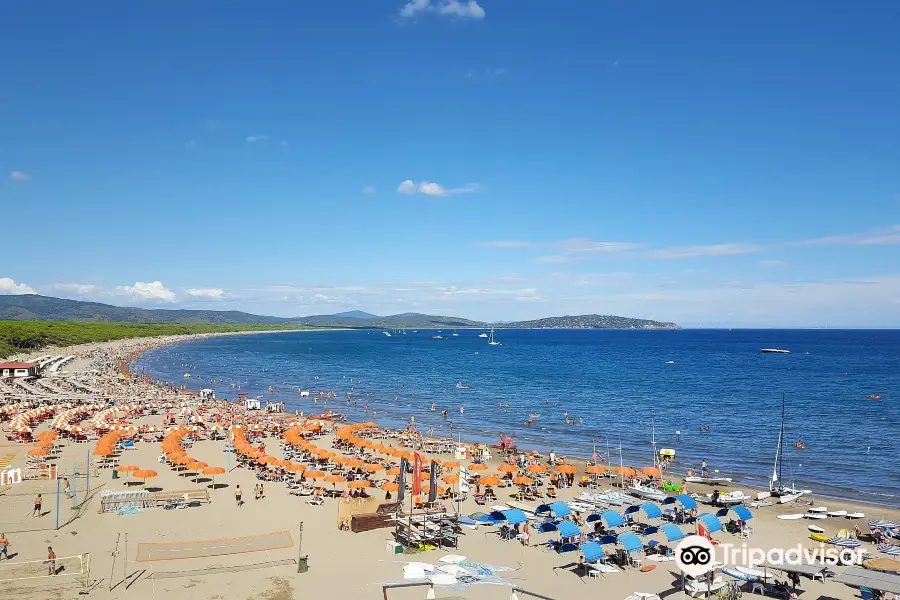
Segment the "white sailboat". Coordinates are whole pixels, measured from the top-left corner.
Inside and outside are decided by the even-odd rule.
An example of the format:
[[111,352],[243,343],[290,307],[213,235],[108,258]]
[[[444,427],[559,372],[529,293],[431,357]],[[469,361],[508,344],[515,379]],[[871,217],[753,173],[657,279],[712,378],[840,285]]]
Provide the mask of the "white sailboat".
[[488,345],[494,346],[498,346],[502,344],[501,343],[494,340],[494,330],[495,329],[491,328]]
[[[631,485],[627,488],[630,494],[642,498],[658,502],[661,502],[666,499],[667,494],[664,490],[660,489],[656,483],[652,481],[643,484],[639,479],[634,479]],[[653,449],[654,463],[654,468],[659,469],[655,437],[655,425],[651,422],[652,436],[651,445]]]
[[803,495],[811,492],[811,490],[798,490],[793,487],[788,487],[784,485],[781,474],[784,450],[783,447],[785,415],[785,399],[783,394],[782,405],[782,412],[781,423],[778,440],[772,478],[770,481],[770,495],[778,498],[779,503],[788,503],[798,499]]

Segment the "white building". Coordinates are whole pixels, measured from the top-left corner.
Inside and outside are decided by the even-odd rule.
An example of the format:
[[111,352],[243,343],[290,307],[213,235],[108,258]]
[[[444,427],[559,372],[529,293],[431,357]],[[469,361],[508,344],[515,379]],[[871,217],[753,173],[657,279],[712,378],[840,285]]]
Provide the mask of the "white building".
[[17,377],[35,377],[39,375],[39,365],[35,362],[7,362],[3,363],[0,363],[0,377],[4,378]]

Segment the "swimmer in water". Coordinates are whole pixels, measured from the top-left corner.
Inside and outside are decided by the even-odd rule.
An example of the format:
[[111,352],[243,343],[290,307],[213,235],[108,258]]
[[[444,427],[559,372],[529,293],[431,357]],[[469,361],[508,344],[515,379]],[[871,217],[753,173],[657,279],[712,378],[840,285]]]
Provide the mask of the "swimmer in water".
[[461,406],[460,409],[460,414],[464,414],[464,407]]
[[436,407],[434,402],[432,402],[431,405],[431,410],[434,411],[436,410]]

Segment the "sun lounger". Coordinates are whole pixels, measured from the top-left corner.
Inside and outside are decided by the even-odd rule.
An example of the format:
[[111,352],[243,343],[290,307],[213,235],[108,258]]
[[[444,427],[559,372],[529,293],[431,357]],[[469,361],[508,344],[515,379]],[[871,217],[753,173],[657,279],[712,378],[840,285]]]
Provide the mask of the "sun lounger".
[[319,506],[324,504],[324,500],[321,496],[317,496],[307,501],[307,504],[314,506]]

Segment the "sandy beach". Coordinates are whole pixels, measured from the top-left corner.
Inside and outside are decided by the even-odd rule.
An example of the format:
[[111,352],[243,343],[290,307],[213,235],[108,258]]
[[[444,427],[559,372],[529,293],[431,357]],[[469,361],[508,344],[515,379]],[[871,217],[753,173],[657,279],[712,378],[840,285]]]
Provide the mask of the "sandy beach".
[[[355,533],[338,529],[344,513],[384,503],[385,492],[373,486],[365,491],[374,499],[326,498],[320,506],[308,503],[310,496],[291,495],[286,481],[265,481],[264,497],[254,498],[258,472],[250,467],[264,455],[282,461],[286,450],[310,472],[319,465],[310,447],[334,454],[325,461],[333,467],[340,456],[364,457],[366,464],[397,465],[398,457],[371,449],[380,446],[398,453],[417,450],[402,444],[404,439],[377,429],[364,429],[368,445],[358,448],[343,443],[347,423],[316,425],[305,416],[249,411],[222,401],[200,402],[198,398],[120,374],[124,365],[145,350],[198,336],[116,341],[43,351],[21,359],[52,354],[75,354],[61,375],[22,385],[8,379],[0,382],[0,406],[17,406],[0,420],[0,463],[3,469],[26,468],[26,464],[53,463],[71,485],[74,498],[65,497],[63,480],[35,479],[0,487],[0,531],[9,539],[9,560],[0,560],[0,574],[5,598],[127,598],[287,600],[293,598],[382,598],[381,583],[402,580],[405,562],[435,563],[448,554],[465,555],[467,562],[512,568],[499,574],[508,585],[471,585],[461,590],[436,585],[435,598],[508,599],[513,585],[550,598],[625,598],[636,592],[656,593],[663,597],[680,594],[679,570],[674,562],[641,561],[656,568],[646,573],[631,567],[597,577],[583,576],[578,551],[561,554],[548,549],[546,543],[560,534],[532,532],[529,547],[516,540],[501,540],[496,527],[461,528],[456,548],[393,554],[393,527]],[[720,542],[761,548],[820,547],[809,535],[808,525],[819,525],[829,536],[857,524],[867,534],[870,519],[900,520],[900,510],[806,495],[803,503],[752,508],[752,536],[745,539],[721,530],[711,536]],[[142,490],[145,485],[114,466],[132,465],[158,474],[146,480],[146,488],[177,498],[187,492],[202,500],[186,508],[149,507],[101,513],[104,491]],[[162,462],[162,439],[176,440],[193,460],[228,471],[214,477],[187,477],[177,466]],[[800,598],[857,598],[860,591],[826,578],[824,582],[801,577]],[[497,499],[476,505],[474,485],[458,513],[490,512],[492,506],[509,506],[517,487],[495,487]],[[803,513],[812,507],[865,513],[860,519],[780,520],[777,515]],[[60,437],[41,446],[33,445],[63,414],[82,429],[75,434],[56,427]],[[225,450],[231,426],[238,424],[236,445],[245,438],[252,448],[266,447],[256,458]],[[41,409],[47,414],[35,419],[27,436],[11,427],[16,416]],[[389,599],[425,598],[427,587],[389,590]],[[496,448],[480,475],[496,474],[504,461]],[[578,486],[558,489],[558,500],[571,501],[587,490]],[[48,545],[53,547],[61,572],[47,577]],[[114,454],[104,457],[95,451],[115,431]],[[366,480],[376,484],[396,478],[375,469]],[[194,554],[179,554],[171,542],[193,542]],[[616,489],[616,478],[599,478],[597,490]],[[342,492],[348,486],[312,480],[313,485]],[[284,440],[289,430],[304,440],[297,448]],[[33,516],[34,499],[42,494],[41,516]],[[427,453],[445,463],[454,460],[453,454]],[[883,559],[873,543],[863,541],[862,548]],[[117,410],[103,398],[114,397],[128,410]],[[691,484],[690,493],[708,493],[712,488]],[[543,456],[528,462],[555,470]],[[732,485],[727,491],[742,489],[750,499],[759,491]],[[586,464],[571,460],[580,481]],[[458,504],[445,499],[443,509],[455,513]],[[300,559],[308,556],[308,572],[298,572]],[[89,553],[90,573],[81,573],[84,557]],[[440,476],[451,476],[457,469],[446,465]],[[243,492],[243,505],[234,500],[238,485]],[[536,508],[545,498],[521,503]],[[719,510],[701,505],[700,513]],[[272,533],[270,543],[257,537]],[[45,458],[33,450],[47,449]]]

